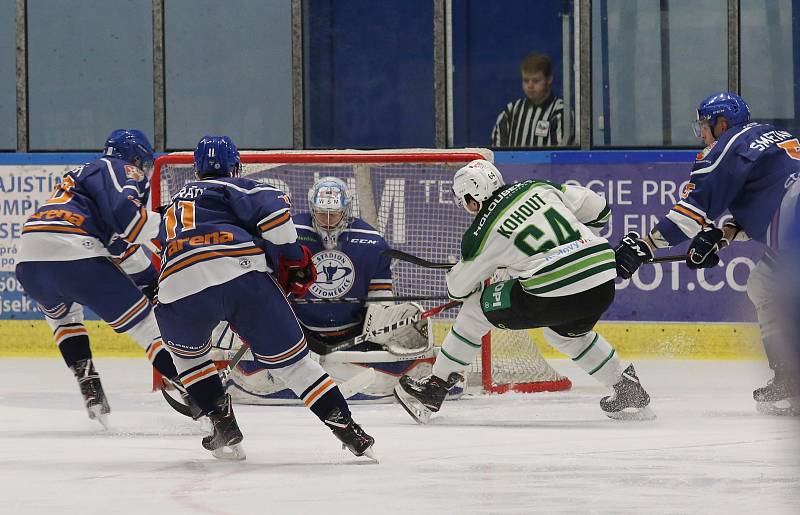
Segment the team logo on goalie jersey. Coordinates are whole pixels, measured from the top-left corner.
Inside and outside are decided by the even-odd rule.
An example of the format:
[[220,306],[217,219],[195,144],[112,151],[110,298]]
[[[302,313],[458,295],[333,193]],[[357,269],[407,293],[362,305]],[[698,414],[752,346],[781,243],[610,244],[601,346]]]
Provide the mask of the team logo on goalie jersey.
[[336,250],[324,250],[314,255],[312,259],[315,265],[318,275],[317,280],[310,288],[311,294],[319,298],[333,298],[342,296],[349,292],[355,281],[354,266],[350,258],[343,252]]

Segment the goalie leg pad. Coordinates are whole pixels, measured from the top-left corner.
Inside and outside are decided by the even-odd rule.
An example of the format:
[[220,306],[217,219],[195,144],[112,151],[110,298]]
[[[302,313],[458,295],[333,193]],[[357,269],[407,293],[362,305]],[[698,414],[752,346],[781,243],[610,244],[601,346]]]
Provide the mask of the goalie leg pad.
[[408,355],[426,352],[432,347],[432,341],[429,337],[429,322],[418,318],[423,311],[420,304],[409,302],[394,305],[372,304],[368,307],[363,328],[365,340],[379,344],[391,352],[400,355]]

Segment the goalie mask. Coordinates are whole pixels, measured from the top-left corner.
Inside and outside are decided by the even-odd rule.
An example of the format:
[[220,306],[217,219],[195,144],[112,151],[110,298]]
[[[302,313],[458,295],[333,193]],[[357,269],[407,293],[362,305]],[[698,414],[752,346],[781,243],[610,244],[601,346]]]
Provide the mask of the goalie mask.
[[335,177],[325,177],[316,182],[309,191],[308,197],[309,207],[312,217],[312,225],[321,238],[325,249],[330,250],[336,247],[338,237],[343,230],[347,228],[352,221],[352,198],[345,182]]
[[454,177],[453,192],[457,205],[473,215],[477,213],[468,209],[468,200],[474,200],[482,207],[483,202],[491,197],[493,193],[505,184],[499,170],[489,161],[479,159],[471,162],[457,171]]

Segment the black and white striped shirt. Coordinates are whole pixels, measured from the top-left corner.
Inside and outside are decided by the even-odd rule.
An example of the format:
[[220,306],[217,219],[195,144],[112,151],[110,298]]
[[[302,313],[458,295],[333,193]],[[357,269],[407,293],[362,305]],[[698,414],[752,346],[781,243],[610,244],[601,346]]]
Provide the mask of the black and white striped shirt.
[[564,105],[562,99],[551,95],[540,105],[535,105],[526,97],[517,100],[508,104],[498,117],[491,136],[491,146],[496,147],[529,147],[569,145],[570,135],[564,135]]

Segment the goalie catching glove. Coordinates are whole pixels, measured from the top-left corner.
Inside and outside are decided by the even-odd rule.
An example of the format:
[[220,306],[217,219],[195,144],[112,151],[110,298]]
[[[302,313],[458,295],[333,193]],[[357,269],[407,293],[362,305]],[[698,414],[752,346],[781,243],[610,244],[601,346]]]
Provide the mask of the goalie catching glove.
[[279,258],[279,273],[278,282],[287,294],[292,293],[299,298],[305,296],[311,286],[316,282],[317,276],[316,268],[312,260],[312,254],[308,247],[300,245],[302,252],[302,258],[295,260],[286,259],[282,253]]
[[395,305],[373,304],[368,307],[362,334],[369,336],[365,340],[381,345],[390,352],[397,355],[412,355],[428,351],[432,344],[429,339],[428,321],[418,319],[423,311],[420,305],[415,303],[404,303]]

